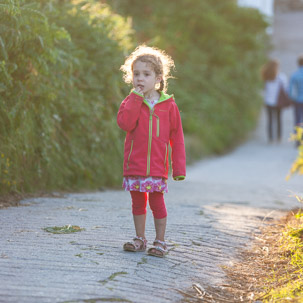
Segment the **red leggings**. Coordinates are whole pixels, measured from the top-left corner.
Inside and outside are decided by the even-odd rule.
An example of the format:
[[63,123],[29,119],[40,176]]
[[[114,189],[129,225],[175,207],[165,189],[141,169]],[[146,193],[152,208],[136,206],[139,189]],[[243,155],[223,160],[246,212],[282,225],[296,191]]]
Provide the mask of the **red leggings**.
[[[153,213],[154,218],[159,219],[166,218],[167,214],[166,208],[164,200],[163,193],[157,192],[152,192],[154,193],[149,193],[149,204],[151,209]],[[147,192],[130,191],[131,196],[132,200],[132,211],[133,215],[141,215],[146,214],[147,198]]]

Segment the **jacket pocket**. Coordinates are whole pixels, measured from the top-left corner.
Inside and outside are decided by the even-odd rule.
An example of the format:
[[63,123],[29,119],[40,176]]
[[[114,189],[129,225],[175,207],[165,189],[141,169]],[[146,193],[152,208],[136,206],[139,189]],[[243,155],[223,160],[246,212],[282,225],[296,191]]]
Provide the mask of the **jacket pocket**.
[[168,150],[168,146],[166,142],[165,144],[165,154],[164,163],[165,173],[166,171],[166,166],[167,158]]
[[169,112],[168,110],[164,110],[158,109],[156,108],[154,115],[153,113],[155,120],[155,126],[154,130],[155,132],[155,136],[165,142],[168,142],[169,138],[170,128],[170,119]]
[[133,141],[135,140],[131,140],[131,144],[130,151],[128,156],[127,165],[127,171],[129,168],[129,163],[132,151],[133,147]]
[[159,116],[154,113],[153,114],[156,118],[156,125],[157,127],[156,132],[156,136],[159,137],[160,135],[160,120]]

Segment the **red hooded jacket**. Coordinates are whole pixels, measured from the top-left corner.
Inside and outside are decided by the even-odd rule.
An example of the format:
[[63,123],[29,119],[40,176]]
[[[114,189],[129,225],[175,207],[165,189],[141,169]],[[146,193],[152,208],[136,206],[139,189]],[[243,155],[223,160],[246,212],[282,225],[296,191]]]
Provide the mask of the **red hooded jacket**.
[[180,114],[177,106],[172,96],[162,93],[158,102],[152,109],[142,95],[133,92],[121,103],[117,117],[117,122],[120,128],[127,132],[124,147],[124,153],[123,176],[129,176],[133,175],[140,176],[151,176],[168,178],[169,163],[169,159],[168,155],[169,151],[168,145],[170,144],[172,151],[171,160],[172,158],[172,175],[175,180],[183,180],[186,175],[186,160],[183,131]]

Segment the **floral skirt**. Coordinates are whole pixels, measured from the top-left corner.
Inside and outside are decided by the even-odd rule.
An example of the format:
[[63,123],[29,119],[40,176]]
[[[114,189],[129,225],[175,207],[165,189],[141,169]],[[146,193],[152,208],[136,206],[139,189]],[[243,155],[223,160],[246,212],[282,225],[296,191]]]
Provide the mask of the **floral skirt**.
[[123,179],[123,188],[127,191],[151,192],[157,192],[166,193],[168,192],[168,188],[167,181],[165,178],[158,177],[154,177],[132,176],[125,176]]

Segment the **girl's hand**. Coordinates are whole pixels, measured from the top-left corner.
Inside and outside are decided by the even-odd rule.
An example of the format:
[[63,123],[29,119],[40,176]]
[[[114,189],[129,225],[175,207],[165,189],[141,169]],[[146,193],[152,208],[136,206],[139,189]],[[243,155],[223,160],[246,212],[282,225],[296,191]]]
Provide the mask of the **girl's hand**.
[[140,94],[143,95],[144,95],[142,88],[140,86],[136,86],[138,87],[135,87],[135,91]]

